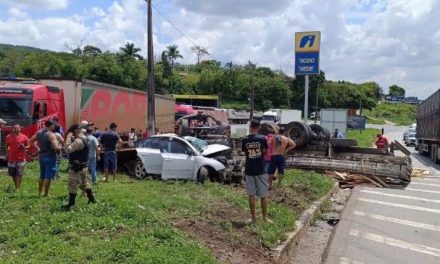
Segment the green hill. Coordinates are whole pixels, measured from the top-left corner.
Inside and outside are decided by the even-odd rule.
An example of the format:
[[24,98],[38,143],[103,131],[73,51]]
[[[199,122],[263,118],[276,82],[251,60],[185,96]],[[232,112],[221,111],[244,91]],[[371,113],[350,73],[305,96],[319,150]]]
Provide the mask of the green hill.
[[368,118],[368,123],[377,124],[384,124],[388,121],[394,123],[398,125],[407,126],[412,124],[416,122],[417,105],[407,104],[399,104],[381,103],[371,110],[366,110],[362,113]]

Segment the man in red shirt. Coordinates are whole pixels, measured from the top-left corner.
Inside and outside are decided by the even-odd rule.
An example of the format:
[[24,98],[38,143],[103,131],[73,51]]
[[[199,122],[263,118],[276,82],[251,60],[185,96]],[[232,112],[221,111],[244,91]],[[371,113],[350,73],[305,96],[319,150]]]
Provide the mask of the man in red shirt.
[[13,129],[11,134],[7,135],[6,139],[6,143],[8,167],[8,173],[12,178],[17,192],[20,188],[22,180],[26,158],[26,151],[29,147],[29,139],[25,135],[21,133],[21,128],[19,124],[14,124]]
[[388,144],[388,139],[384,136],[381,134],[377,134],[377,139],[375,143],[376,147],[379,149],[388,149],[389,143]]

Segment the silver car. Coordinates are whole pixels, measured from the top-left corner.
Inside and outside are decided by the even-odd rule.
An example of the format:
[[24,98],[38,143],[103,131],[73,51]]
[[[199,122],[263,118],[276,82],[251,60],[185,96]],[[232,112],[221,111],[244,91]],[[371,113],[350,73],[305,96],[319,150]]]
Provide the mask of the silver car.
[[[214,159],[205,157],[191,144],[188,141],[173,134],[159,135],[153,136],[145,140],[136,148],[138,160],[135,165],[135,176],[138,178],[144,178],[150,175],[154,177],[159,177],[164,180],[175,179],[185,179],[192,180],[203,183],[208,178],[215,178],[223,174],[225,167],[222,163]],[[206,149],[206,153],[212,153],[212,149]],[[216,148],[214,146],[210,148]]]

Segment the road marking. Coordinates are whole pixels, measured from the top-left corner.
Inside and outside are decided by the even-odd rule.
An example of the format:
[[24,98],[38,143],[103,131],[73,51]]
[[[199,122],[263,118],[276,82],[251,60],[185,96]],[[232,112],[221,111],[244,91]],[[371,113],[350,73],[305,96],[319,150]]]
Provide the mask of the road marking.
[[361,262],[351,259],[344,257],[340,257],[340,264],[363,264],[365,263]]
[[420,185],[429,186],[440,187],[440,184],[423,183],[419,182],[411,182],[410,185]]
[[372,233],[364,232],[354,229],[350,229],[350,236],[360,237],[372,241],[380,243],[387,245],[396,247],[409,250],[434,256],[440,257],[440,249],[435,248],[413,243],[409,243],[409,242],[388,237]]
[[374,194],[382,195],[383,196],[400,198],[412,200],[423,201],[425,202],[440,203],[440,200],[436,200],[423,198],[410,196],[401,195],[385,193],[374,191],[366,190],[362,190],[359,192]]
[[416,191],[429,193],[440,194],[440,191],[427,190],[423,189],[409,188],[405,188],[405,190]]
[[423,181],[421,182],[425,181],[428,181],[439,182],[439,179],[440,177],[427,177],[425,178],[412,178],[411,180],[412,182]]
[[404,204],[395,203],[379,201],[377,200],[361,198],[358,198],[358,200],[369,203],[372,203],[384,205],[396,207],[410,209],[422,211],[425,211],[440,214],[440,210],[436,209],[429,208],[423,207],[415,206]]
[[354,211],[352,212],[354,215],[361,216],[365,216],[373,219],[378,220],[394,223],[403,225],[410,226],[423,229],[440,232],[440,226],[437,226],[418,222],[402,219],[384,216],[382,215],[368,213],[360,211]]

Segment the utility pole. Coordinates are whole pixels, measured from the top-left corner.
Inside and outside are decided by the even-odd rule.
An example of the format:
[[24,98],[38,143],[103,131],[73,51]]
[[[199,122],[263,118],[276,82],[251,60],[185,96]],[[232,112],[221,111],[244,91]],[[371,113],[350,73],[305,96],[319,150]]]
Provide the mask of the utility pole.
[[254,112],[254,105],[255,89],[254,85],[255,71],[255,64],[252,64],[249,60],[249,64],[252,68],[251,88],[251,95],[250,102],[251,106],[250,113],[250,120],[253,120]]
[[154,68],[154,59],[153,46],[152,17],[152,0],[144,0],[147,2],[148,10],[148,102],[147,106],[148,110],[147,109],[148,123],[148,135],[154,135],[156,126],[155,121],[155,91]]

